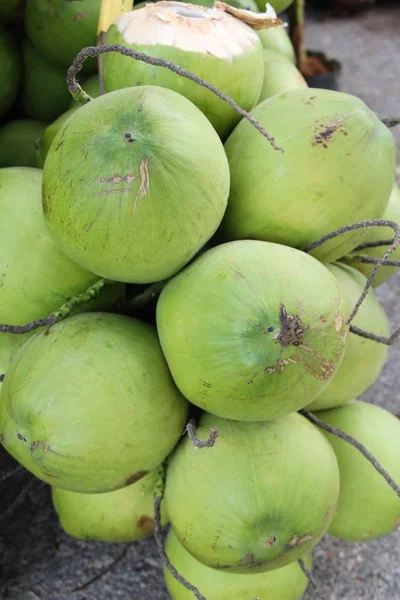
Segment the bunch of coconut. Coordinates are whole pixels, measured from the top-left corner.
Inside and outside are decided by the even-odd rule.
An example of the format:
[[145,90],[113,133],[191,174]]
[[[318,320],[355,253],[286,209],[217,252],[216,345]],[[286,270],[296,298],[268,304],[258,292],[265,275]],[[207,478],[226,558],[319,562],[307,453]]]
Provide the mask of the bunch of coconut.
[[[372,289],[356,312],[355,308],[368,281],[359,246],[394,236],[387,228],[358,228],[316,244],[331,232],[364,220],[396,219],[400,198],[395,183],[395,143],[389,130],[359,98],[343,93],[308,88],[288,56],[262,45],[278,40],[267,33],[286,31],[271,5],[264,14],[216,2],[214,7],[160,1],[121,14],[107,31],[106,43],[119,45],[122,52],[107,52],[103,57],[104,93],[89,101],[74,80],[69,86],[77,103],[46,131],[40,147],[40,168],[12,167],[0,169],[0,274],[0,365],[4,377],[0,398],[0,443],[19,463],[50,487],[62,528],[73,537],[111,542],[132,542],[154,532],[154,495],[164,494],[160,524],[170,526],[165,552],[177,571],[208,598],[300,599],[305,591],[312,550],[326,533],[347,540],[367,541],[387,535],[399,526],[400,499],[356,448],[309,420],[310,410],[328,427],[340,429],[366,447],[395,481],[400,479],[400,421],[385,410],[356,399],[379,377],[387,356],[387,346],[355,333],[371,330],[383,339],[390,333],[387,318]],[[192,594],[166,571],[166,584],[173,600],[186,600]],[[213,445],[201,443],[214,431]]]

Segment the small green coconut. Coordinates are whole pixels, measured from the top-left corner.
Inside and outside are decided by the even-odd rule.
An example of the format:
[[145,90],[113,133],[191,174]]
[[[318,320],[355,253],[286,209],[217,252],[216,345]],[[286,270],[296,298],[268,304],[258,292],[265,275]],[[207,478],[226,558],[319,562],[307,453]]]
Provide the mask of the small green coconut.
[[157,307],[157,326],[163,350],[176,384],[188,400],[203,409],[224,418],[247,421],[265,420],[286,415],[305,406],[328,386],[344,355],[346,328],[342,304],[342,294],[335,278],[320,262],[304,253],[282,245],[250,240],[244,240],[219,246],[206,252],[168,283],[161,293]]
[[262,87],[258,102],[259,104],[264,100],[273,96],[279,94],[295,89],[308,87],[307,83],[302,75],[295,66],[282,55],[273,50],[269,50],[263,49],[264,69],[264,78]]
[[[41,202],[42,171],[27,167],[0,168],[0,238],[2,242],[0,246],[0,323],[15,325],[22,325],[47,316],[73,297],[83,292],[99,278],[72,262],[55,245],[44,224]],[[0,375],[6,372],[14,351],[25,342],[31,334],[10,334],[0,333]],[[93,309],[107,309],[114,305],[123,290],[120,284],[107,286],[97,298],[76,310]]]
[[225,420],[203,412],[198,429],[199,439],[207,438],[211,427],[217,427],[219,434],[214,447],[200,452],[186,437],[179,445],[170,459],[167,474],[165,500],[171,524],[180,542],[193,557],[207,566],[229,573],[259,573],[279,568],[294,562],[311,550],[327,529],[335,511],[339,490],[339,472],[334,453],[324,436],[306,419],[297,412],[273,421],[261,423],[248,423]]
[[220,223],[226,207],[229,188],[229,170],[223,146],[216,132],[198,108],[184,97],[173,91],[155,86],[138,86],[105,94],[83,106],[64,123],[51,146],[44,166],[43,203],[45,219],[56,243],[73,261],[107,279],[132,283],[154,282],[172,276],[186,264],[214,234]]
[[[207,81],[232,98],[244,109],[249,110],[256,104],[261,88],[263,77],[262,45],[256,32],[248,25],[221,9],[199,6],[177,2],[158,2],[124,14],[119,17],[107,32],[106,43],[123,45],[159,58],[167,59]],[[162,67],[155,67],[116,53],[104,54],[104,78],[106,91],[111,91],[135,85],[156,85],[174,90],[189,99],[204,113],[221,137],[225,139],[241,118],[228,104],[205,88]]]
[[[306,409],[313,410],[321,410],[343,405],[364,392],[378,379],[386,360],[388,353],[388,346],[359,336],[350,331],[347,337],[345,354],[342,362],[337,372],[329,385]],[[376,335],[388,336],[390,332],[388,319],[373,291],[371,289],[362,304],[352,324],[365,331],[373,331]],[[342,290],[348,310],[352,310],[362,293],[367,279],[360,272],[349,266],[335,263],[328,266],[329,269],[336,278]]]
[[[248,574],[242,575],[222,572],[206,566],[196,560],[184,547],[179,541],[172,528],[168,534],[165,545],[165,549],[168,557],[176,569],[187,581],[196,586],[205,597],[215,600],[241,600],[255,598],[259,600],[301,600],[308,584],[308,579],[296,562],[285,567],[264,573],[250,575]],[[172,600],[192,600],[193,594],[182,586],[171,574],[169,570],[164,567],[164,577],[169,594]],[[306,566],[311,572],[312,562],[311,551],[302,557]]]
[[[158,475],[155,471],[145,476],[137,482],[115,491],[101,494],[83,494],[52,487],[52,501],[59,518],[62,527],[67,534],[79,539],[87,539],[108,542],[131,542],[151,536],[154,532],[154,494]],[[166,525],[168,520],[164,506],[162,506],[162,525]]]
[[0,407],[0,439],[6,450],[18,461],[40,479],[53,486],[80,493],[102,493],[119,489],[137,481],[158,466],[171,451],[179,439],[185,426],[189,405],[175,387],[162,354],[155,329],[139,320],[115,314],[99,313],[86,313],[73,316],[33,335],[15,354],[3,383]]
[[29,119],[10,121],[0,128],[0,167],[4,167],[23,166],[32,167],[36,166],[36,144],[45,130],[46,124],[37,120]]
[[22,96],[21,101],[24,111],[31,117],[45,121],[50,121],[56,118],[68,108],[71,98],[66,81],[66,70],[53,64],[41,56],[29,40],[26,37],[23,43],[23,56],[24,66],[22,82]]
[[[400,189],[396,183],[393,186],[388,205],[381,219],[393,221],[400,225]],[[392,240],[394,233],[392,228],[376,227],[369,229],[365,242],[374,242],[388,240]],[[384,265],[380,268],[374,279],[373,286],[377,287],[386,281],[396,272],[398,268]],[[365,276],[369,277],[373,271],[374,265],[361,262],[349,258],[345,258],[346,262],[361,271]],[[366,248],[354,254],[363,254],[377,258],[380,258],[390,246],[384,245],[373,248]],[[397,248],[391,255],[389,260],[400,260],[400,248]]]
[[263,47],[265,49],[273,50],[283,56],[293,64],[296,65],[296,58],[294,49],[286,28],[282,27],[276,27],[257,31]]
[[[70,67],[76,56],[83,47],[96,45],[97,29],[100,13],[100,0],[81,0],[77,1],[65,0],[27,0],[25,15],[25,27],[28,36],[39,53],[49,61],[65,69]],[[84,62],[83,71],[94,71],[98,68],[95,58]]]
[[[396,150],[393,134],[360,99],[348,94],[322,89],[296,89],[262,101],[251,113],[275,139],[285,152],[276,151],[258,131],[244,118],[225,143],[231,174],[231,187],[228,205],[221,228],[221,235],[227,240],[252,238],[280,243],[301,249],[318,240],[324,235],[340,227],[364,220],[381,218],[387,206],[395,175]],[[366,228],[337,237],[312,251],[313,255],[325,262],[332,262],[346,255],[365,239],[369,232]]]
[[[387,535],[400,527],[400,499],[395,492],[369,462],[353,446],[335,436],[324,432],[335,452],[340,472],[340,491],[337,511],[327,532],[338,538],[353,541],[368,541]],[[318,417],[330,425],[343,431],[364,445],[396,482],[400,482],[400,422],[398,418],[383,408],[359,401],[353,401],[349,404],[335,409],[319,412]]]
[[18,93],[21,75],[21,71],[19,53],[17,44],[13,36],[0,24],[0,60],[1,64],[0,81],[0,117],[6,114],[16,101]]

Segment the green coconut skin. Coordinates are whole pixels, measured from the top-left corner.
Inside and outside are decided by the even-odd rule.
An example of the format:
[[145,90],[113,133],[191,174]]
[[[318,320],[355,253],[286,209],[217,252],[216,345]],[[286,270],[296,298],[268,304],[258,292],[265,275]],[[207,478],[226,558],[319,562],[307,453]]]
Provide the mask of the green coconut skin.
[[0,128],[0,167],[10,167],[17,166],[36,167],[36,142],[42,135],[46,127],[46,123],[31,119],[23,119],[8,122]]
[[22,106],[25,112],[31,117],[45,121],[50,121],[56,118],[68,108],[71,98],[66,81],[66,70],[55,65],[41,56],[29,40],[26,37],[23,43],[23,53],[24,69],[22,81]]
[[0,25],[0,58],[1,62],[0,85],[0,117],[6,114],[13,105],[17,98],[21,75],[21,69],[18,48],[14,37],[8,32],[4,26]]
[[[206,252],[172,280],[162,291],[157,306],[157,325],[162,347],[177,386],[192,404],[221,417],[246,421],[260,421],[282,416],[304,407],[328,385],[342,359],[345,345],[346,327],[342,312],[342,297],[337,281],[324,265],[302,252],[275,244],[246,240],[222,245]],[[282,306],[287,312],[287,318],[281,316]]]
[[267,50],[263,49],[264,67],[264,79],[258,103],[260,103],[264,100],[273,96],[279,94],[295,89],[308,87],[307,83],[302,75],[294,65],[279,53],[272,50]]
[[[393,186],[388,205],[381,219],[393,221],[400,225],[400,189],[396,183]],[[365,241],[370,242],[393,239],[393,230],[390,228],[379,227],[371,228]],[[382,284],[390,278],[397,270],[397,268],[383,265],[380,268],[373,281],[373,286],[376,287]],[[375,265],[358,262],[349,258],[343,259],[364,274],[368,278],[371,274]],[[378,258],[382,257],[389,246],[380,246],[375,248],[366,248],[359,253]],[[390,260],[400,260],[400,249],[398,248],[390,255]]]
[[[300,568],[298,564],[294,563],[276,570],[252,575],[247,574],[243,575],[227,573],[213,569],[199,562],[187,552],[171,529],[168,534],[165,545],[166,552],[171,562],[182,576],[193,585],[197,587],[206,598],[213,598],[213,600],[239,600],[255,598],[259,600],[301,600],[309,581]],[[164,568],[164,577],[169,594],[172,600],[191,600],[193,594],[181,585],[171,574],[168,569]],[[312,565],[311,552],[302,557],[307,568],[311,571]]]
[[[293,0],[270,0],[269,2],[272,6],[277,14],[281,13],[282,12],[288,8],[293,2]],[[265,0],[256,0],[257,5],[260,11],[264,13],[266,6],[266,2],[263,1]]]
[[[132,542],[151,536],[154,532],[154,494],[157,481],[157,472],[152,472],[145,476],[137,482],[116,491],[100,494],[83,494],[52,487],[52,501],[59,518],[60,523],[64,531],[75,538],[117,543],[124,542]],[[162,526],[169,522],[163,505],[162,510]]]
[[109,93],[92,101],[75,112],[62,127],[50,148],[44,167],[43,204],[45,220],[58,246],[74,261],[93,272],[112,280],[134,283],[154,282],[172,276],[186,264],[215,232],[225,211],[229,189],[229,170],[223,146],[213,128],[201,112],[187,99],[173,91],[153,86],[142,86]]
[[36,167],[42,169],[43,169],[45,161],[51,145],[53,141],[57,134],[64,125],[69,118],[71,116],[75,113],[78,107],[74,107],[60,115],[57,119],[47,126],[38,142],[36,150]]
[[291,41],[286,29],[282,27],[277,27],[269,29],[257,31],[262,44],[263,48],[269,50],[274,50],[283,56],[294,65],[296,64],[296,58],[294,49]]
[[[347,337],[345,354],[342,362],[330,385],[306,408],[310,410],[323,410],[343,405],[364,392],[377,380],[384,366],[388,353],[388,346],[361,337],[350,332]],[[390,332],[388,319],[373,291],[371,289],[362,304],[353,322],[356,327],[365,331],[371,331],[380,336],[388,336]],[[328,265],[329,270],[337,279],[342,291],[347,306],[352,310],[362,293],[367,279],[354,268],[338,263]]]
[[[34,46],[42,56],[65,70],[70,67],[76,56],[83,47],[96,45],[97,29],[100,13],[100,0],[81,0],[77,1],[65,0],[28,0],[25,13],[25,26],[27,34]],[[95,72],[97,68],[96,59],[86,60],[83,66],[83,72]]]
[[[231,189],[228,206],[220,232],[226,239],[258,239],[275,242],[303,249],[324,235],[340,227],[364,220],[381,218],[387,206],[395,175],[395,143],[391,132],[360,99],[344,93],[321,89],[296,89],[264,101],[252,111],[253,116],[276,138],[276,143],[284,148],[284,153],[275,150],[255,128],[243,120],[231,135],[225,145],[231,173]],[[311,252],[323,262],[332,262],[347,254],[366,239],[369,230],[362,229],[338,237]]]
[[[337,511],[327,533],[342,539],[352,541],[369,541],[389,534],[400,526],[400,499],[373,466],[353,447],[345,441],[324,432],[324,434],[331,444],[336,455],[340,472],[340,491]],[[353,401],[349,404],[335,409],[319,412],[318,417],[330,425],[340,429],[363,444],[395,481],[400,481],[400,421],[391,413],[380,407],[359,401]]]
[[[44,318],[74,296],[84,291],[98,280],[98,277],[71,262],[56,246],[48,232],[43,219],[41,203],[41,193],[42,171],[27,167],[0,168],[0,237],[2,241],[0,256],[0,322],[12,325],[23,325],[37,319]],[[2,334],[0,336],[0,374],[6,373],[12,354],[29,338],[30,334]],[[115,303],[122,291],[120,283],[106,287],[97,298],[78,310],[108,308]]]
[[283,418],[264,423],[248,423],[225,420],[203,412],[198,430],[199,439],[207,438],[211,427],[217,427],[219,435],[213,448],[200,453],[186,437],[177,448],[172,456],[168,467],[165,498],[167,511],[173,528],[180,542],[197,560],[210,567],[233,573],[259,573],[285,566],[305,555],[318,541],[327,529],[335,511],[339,490],[339,470],[333,451],[319,431],[297,412]]
[[83,493],[101,493],[116,490],[136,481],[159,465],[171,451],[181,435],[187,418],[188,404],[175,387],[162,354],[155,329],[139,320],[115,314],[99,313],[87,313],[74,316],[32,336],[14,356],[3,383],[0,407],[0,438],[7,451],[20,463],[40,479],[56,487]]
[[[240,107],[246,110],[252,109],[257,102],[260,93],[263,77],[262,44],[256,35],[252,46],[229,60],[223,59],[207,53],[202,54],[185,50],[172,46],[158,44],[143,46],[127,43],[114,23],[107,32],[105,43],[110,44],[121,44],[152,56],[169,60],[207,81],[235,100]],[[105,90],[110,91],[136,85],[156,85],[173,90],[186,97],[198,107],[206,116],[224,141],[240,120],[240,115],[224,101],[205,88],[162,67],[155,67],[116,53],[110,53],[103,56]],[[138,14],[133,10],[132,15]]]

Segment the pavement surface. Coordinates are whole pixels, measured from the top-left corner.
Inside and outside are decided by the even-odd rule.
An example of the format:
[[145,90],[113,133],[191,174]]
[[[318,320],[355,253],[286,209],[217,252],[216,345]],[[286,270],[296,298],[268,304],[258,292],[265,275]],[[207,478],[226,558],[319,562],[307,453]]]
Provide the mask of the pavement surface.
[[[24,500],[14,511],[11,518],[3,518],[0,522],[0,600],[169,600],[164,586],[161,567],[153,540],[147,540],[131,545],[88,543],[75,540],[62,533],[50,503],[49,490],[45,485],[31,479],[25,471],[1,485],[0,512],[12,502],[19,488],[32,481]],[[380,7],[353,17],[310,11],[306,35],[308,47],[315,50],[324,50],[343,62],[341,89],[359,96],[381,116],[398,116],[400,111],[400,7],[394,2],[381,2]],[[352,544],[326,537],[314,552],[314,576],[319,586],[319,595],[310,588],[305,595],[306,600],[400,600],[400,531],[382,540],[365,544]],[[365,399],[400,414],[400,390],[398,375],[400,360],[400,343],[390,349],[389,358],[380,379],[365,395]],[[400,276],[396,277],[380,288],[378,293],[393,325],[400,323]],[[114,567],[98,580],[78,591],[72,591],[97,575],[114,561]],[[13,461],[0,453],[0,468],[10,468]],[[400,147],[400,126],[394,134]]]

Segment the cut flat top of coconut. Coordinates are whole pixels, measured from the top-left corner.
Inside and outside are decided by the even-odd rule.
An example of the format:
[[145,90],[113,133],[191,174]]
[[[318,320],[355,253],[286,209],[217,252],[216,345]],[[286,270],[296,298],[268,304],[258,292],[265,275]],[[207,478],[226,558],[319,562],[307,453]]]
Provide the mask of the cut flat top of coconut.
[[126,43],[142,46],[152,46],[156,45],[171,46],[181,50],[212,56],[229,61],[234,57],[240,55],[260,42],[258,36],[252,28],[241,20],[229,14],[222,8],[211,8],[178,2],[170,2],[166,1],[147,5],[141,9],[123,14],[115,21],[115,25]]

